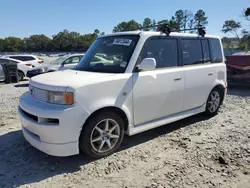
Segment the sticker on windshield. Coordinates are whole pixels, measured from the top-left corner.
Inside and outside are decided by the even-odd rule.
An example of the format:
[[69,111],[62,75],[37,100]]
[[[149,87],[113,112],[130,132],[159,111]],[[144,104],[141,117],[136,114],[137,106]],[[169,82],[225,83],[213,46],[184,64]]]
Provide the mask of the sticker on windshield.
[[114,39],[113,44],[116,45],[130,46],[132,41],[133,40],[129,39],[117,38],[118,39]]
[[127,63],[128,62],[123,61],[120,65],[122,67],[126,67]]

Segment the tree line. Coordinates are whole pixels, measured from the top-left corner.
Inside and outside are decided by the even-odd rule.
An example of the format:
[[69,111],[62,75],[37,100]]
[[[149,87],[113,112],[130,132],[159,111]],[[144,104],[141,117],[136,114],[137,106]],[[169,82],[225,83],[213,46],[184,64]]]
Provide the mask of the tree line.
[[190,29],[196,27],[205,27],[208,23],[207,19],[208,19],[204,11],[200,9],[194,14],[189,10],[179,10],[174,13],[176,14],[169,19],[160,20],[157,23],[155,19],[147,18],[145,18],[142,24],[135,21],[136,20],[131,20],[127,22],[122,22],[118,24],[118,25],[114,27],[113,32],[117,32],[126,31],[136,30],[142,28],[142,30],[146,31],[153,30],[151,31],[156,31],[160,29],[159,27],[149,27],[151,26],[155,26],[161,24],[166,24],[173,30],[181,30]]
[[234,38],[224,37],[223,36],[222,41],[225,45],[225,48],[230,48],[234,45],[232,44],[233,40],[235,44],[235,41],[237,41],[239,49],[247,51],[250,50],[250,7],[249,7],[242,11],[242,17],[247,21],[248,25],[248,26],[244,28],[241,22],[237,22],[237,21],[233,19],[227,20],[224,23],[221,31],[225,34],[230,34],[235,37]]
[[104,35],[104,33],[99,31],[97,28],[93,33],[81,35],[80,33],[76,32],[71,32],[67,30],[64,30],[55,35],[52,36],[52,39],[42,34],[38,35],[33,35],[27,38],[22,39],[17,37],[8,37],[4,39],[0,39],[0,52],[45,52],[58,51],[62,52],[79,51],[86,51],[92,43],[97,37],[99,35]]
[[[72,31],[64,30],[52,36],[51,38],[42,34],[36,35],[32,35],[29,37],[23,39],[16,37],[9,37],[2,39],[0,37],[0,52],[49,52],[56,51],[60,52],[81,51],[86,51],[95,39],[100,35],[106,34],[96,29],[92,33],[86,34],[81,34],[77,32]],[[157,21],[154,19],[148,17],[144,19],[142,23],[140,23],[134,20],[124,21],[118,24],[113,28],[113,32],[129,31],[141,29],[145,31],[150,31],[148,30],[156,31],[160,29],[159,27],[150,27],[162,24],[166,24],[173,30],[183,30],[192,28],[197,27],[206,27],[208,24],[208,18],[206,15],[205,11],[200,9],[193,13],[189,10],[180,10],[176,11],[174,15],[170,19],[166,19]],[[250,28],[243,28],[241,23],[234,20],[226,20],[222,28],[221,32],[225,33],[225,34],[229,33],[234,36],[238,40],[239,44],[239,48],[249,50],[250,46]],[[250,22],[250,8],[248,8],[241,14],[245,19]],[[233,39],[225,37],[223,39],[223,44],[230,44]],[[197,31],[188,31],[191,33]]]
[[[0,39],[0,52],[45,52],[58,51],[62,52],[79,51],[86,51],[95,39],[100,35],[104,35],[105,33],[95,29],[93,33],[87,34],[81,34],[77,32],[72,31],[64,30],[52,36],[51,38],[42,34],[37,35],[33,35],[29,37],[23,39],[16,37],[8,37],[4,39]],[[206,26],[208,23],[206,15],[203,10],[199,10],[194,14],[188,10],[179,10],[175,12],[175,15],[168,19],[157,21],[155,19],[147,18],[144,19],[143,23],[136,22],[135,20],[123,21],[113,28],[113,32],[127,31],[136,30],[144,27],[144,31],[154,30],[159,30],[159,28],[150,28],[150,26],[158,24],[168,24],[172,29],[177,30],[195,27],[200,26]]]

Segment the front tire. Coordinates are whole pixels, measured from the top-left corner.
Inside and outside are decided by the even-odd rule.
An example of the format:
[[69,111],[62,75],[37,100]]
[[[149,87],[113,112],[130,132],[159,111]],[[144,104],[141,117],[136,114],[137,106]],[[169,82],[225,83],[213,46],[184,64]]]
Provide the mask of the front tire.
[[208,99],[207,98],[206,109],[205,114],[209,115],[207,116],[212,116],[216,115],[219,109],[222,102],[222,97],[223,97],[220,90],[218,88],[214,88],[210,93]]
[[117,113],[110,111],[102,111],[90,118],[84,126],[79,140],[79,149],[87,155],[93,158],[101,158],[110,155],[116,151],[120,146],[124,136],[124,123],[122,119]]

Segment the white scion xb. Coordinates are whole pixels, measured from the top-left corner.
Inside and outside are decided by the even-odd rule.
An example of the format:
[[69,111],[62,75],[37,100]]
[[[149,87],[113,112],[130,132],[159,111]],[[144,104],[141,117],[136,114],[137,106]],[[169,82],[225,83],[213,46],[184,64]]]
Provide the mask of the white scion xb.
[[[209,115],[215,115],[223,101],[227,89],[226,76],[226,69],[221,41],[219,37],[208,35],[202,37],[195,34],[173,33],[167,35],[161,32],[146,32],[135,31],[131,32],[123,32],[99,37],[91,46],[74,70],[66,70],[35,76],[30,81],[29,91],[21,96],[20,101],[19,113],[24,137],[33,146],[49,155],[60,156],[74,155],[82,152],[96,158],[110,155],[118,149],[123,139],[124,134],[133,135],[166,124],[203,112]],[[104,54],[108,61],[99,62],[94,59],[97,54]]]

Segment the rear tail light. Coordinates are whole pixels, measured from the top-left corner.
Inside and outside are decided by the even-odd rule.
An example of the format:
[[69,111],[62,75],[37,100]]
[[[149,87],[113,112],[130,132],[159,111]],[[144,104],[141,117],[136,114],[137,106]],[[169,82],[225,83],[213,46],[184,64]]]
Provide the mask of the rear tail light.
[[43,63],[41,62],[43,61],[38,61],[39,64]]
[[32,66],[32,64],[24,64],[27,66]]

